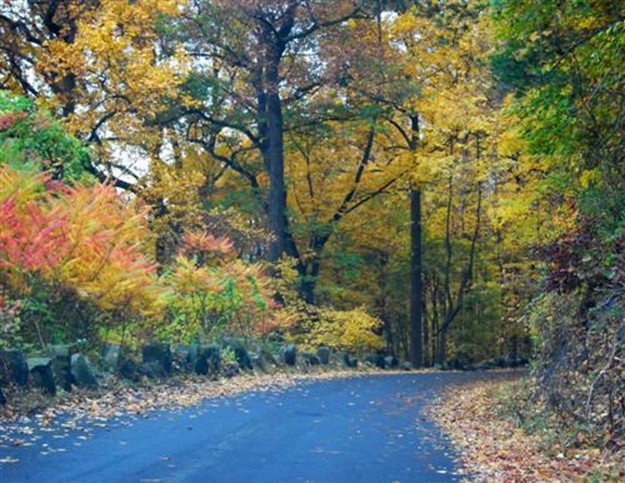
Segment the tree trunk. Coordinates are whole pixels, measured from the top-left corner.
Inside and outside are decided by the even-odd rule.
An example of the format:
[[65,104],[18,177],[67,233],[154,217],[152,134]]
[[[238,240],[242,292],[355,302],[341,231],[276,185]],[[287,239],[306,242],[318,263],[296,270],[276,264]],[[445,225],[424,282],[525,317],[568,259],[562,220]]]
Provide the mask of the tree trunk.
[[438,339],[437,335],[439,326],[438,322],[439,318],[438,301],[439,294],[438,291],[438,285],[434,286],[434,291],[432,295],[432,329],[430,339],[431,346],[430,350],[431,360],[431,364],[434,365],[437,360],[437,345]]
[[267,68],[266,78],[267,84],[267,98],[266,108],[267,130],[267,147],[265,155],[265,161],[268,167],[269,177],[268,220],[273,239],[271,243],[269,257],[271,261],[279,260],[286,248],[287,232],[287,224],[286,211],[287,201],[284,176],[284,141],[282,108],[279,90],[278,57]]
[[447,329],[443,327],[439,334],[438,339],[438,347],[436,361],[441,366],[445,363],[446,357],[446,351]]
[[431,358],[429,354],[429,333],[428,310],[426,300],[426,295],[427,291],[424,286],[422,291],[423,295],[423,305],[422,303],[423,311],[422,325],[423,327],[423,366],[429,366]]
[[[315,304],[315,289],[321,266],[321,254],[314,256],[310,261],[305,264],[303,269],[300,273],[302,278],[300,286],[300,294],[304,301],[310,304]],[[309,266],[311,270],[307,270]]]
[[388,313],[388,306],[386,296],[387,277],[389,273],[387,273],[389,258],[389,254],[383,251],[379,251],[379,275],[378,282],[380,291],[376,303],[378,313],[380,318],[383,322],[383,332],[386,345],[386,351],[390,354],[395,354],[393,331],[392,324],[392,319]]
[[422,271],[422,231],[421,208],[421,192],[411,187],[410,194],[411,241],[411,263],[410,318],[410,341],[411,339],[410,351],[411,361],[414,367],[421,367],[423,364],[423,294]]

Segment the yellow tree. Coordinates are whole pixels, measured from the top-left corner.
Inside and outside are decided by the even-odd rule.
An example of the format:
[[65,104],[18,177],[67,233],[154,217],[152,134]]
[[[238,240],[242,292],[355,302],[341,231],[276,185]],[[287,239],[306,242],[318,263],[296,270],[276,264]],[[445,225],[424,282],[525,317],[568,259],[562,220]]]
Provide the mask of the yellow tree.
[[179,15],[178,2],[166,0],[117,1],[101,0],[85,2],[3,2],[0,8],[0,79],[3,86],[39,99],[64,117],[69,128],[83,140],[95,145],[91,171],[101,179],[114,179],[119,187],[130,188],[138,175],[131,170],[133,159],[142,160],[156,148],[156,138],[146,126],[156,113],[165,108],[167,99],[176,97],[176,90],[185,75],[184,56],[175,47],[162,41],[159,24],[163,17]]
[[[491,44],[487,19],[481,7],[463,2],[441,2],[414,7],[398,17],[394,23],[394,41],[400,51],[414,60],[407,64],[406,72],[417,81],[421,89],[410,108],[418,115],[418,135],[412,151],[417,167],[411,181],[412,268],[411,277],[412,361],[418,365],[423,359],[424,330],[435,343],[430,352],[441,364],[445,359],[446,339],[449,329],[465,308],[467,295],[479,276],[477,268],[478,242],[485,243],[488,227],[484,212],[490,193],[490,164],[496,156],[494,137],[497,127],[496,111],[500,102],[490,76],[486,61]],[[425,227],[427,248],[434,249],[431,238],[438,238],[442,245],[437,257],[427,256],[424,260],[421,224]],[[424,189],[429,198],[425,221],[421,217],[422,193]],[[428,321],[423,321],[423,308],[427,309]],[[424,300],[426,290],[429,300]]]

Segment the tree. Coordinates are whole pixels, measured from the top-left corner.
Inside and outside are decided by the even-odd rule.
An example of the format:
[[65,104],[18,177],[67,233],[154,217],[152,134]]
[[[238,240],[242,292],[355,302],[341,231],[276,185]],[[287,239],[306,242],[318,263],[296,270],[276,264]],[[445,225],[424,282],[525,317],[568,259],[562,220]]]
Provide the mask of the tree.
[[[527,322],[533,335],[537,392],[562,419],[592,427],[595,434],[622,434],[623,412],[617,409],[620,403],[614,389],[623,385],[620,350],[623,327],[619,295],[622,291],[622,229],[625,210],[623,191],[624,114],[623,74],[625,35],[625,12],[622,2],[531,2],[507,0],[495,5],[493,16],[499,42],[494,66],[499,79],[514,91],[513,113],[517,116],[511,143],[506,141],[508,150],[516,150],[514,176],[505,180],[507,186],[517,188],[517,200],[503,195],[498,217],[500,225],[511,225],[516,239],[503,241],[504,253],[516,250],[527,252],[524,262],[513,274],[522,276],[527,286]],[[540,275],[532,274],[526,267],[528,261],[540,267]]]
[[[375,146],[380,145],[381,115],[395,106],[391,103],[410,94],[410,82],[394,80],[391,60],[393,52],[387,48],[384,55],[378,28],[365,3],[341,2],[330,7],[324,2],[305,2],[293,0],[259,4],[255,2],[198,2],[187,11],[184,20],[173,23],[174,38],[184,42],[189,56],[194,60],[194,69],[185,85],[186,102],[160,117],[160,122],[177,132],[168,137],[182,138],[201,147],[216,161],[240,176],[246,182],[266,214],[273,239],[267,251],[268,258],[274,260],[285,254],[298,260],[298,269],[303,280],[302,293],[312,302],[323,250],[337,223],[347,214],[392,184],[391,179],[380,179],[381,183],[361,192]],[[357,136],[345,162],[335,153],[329,161],[334,164],[333,171],[354,170],[353,183],[333,203],[332,212],[328,209],[327,218],[316,220],[318,230],[307,240],[297,239],[303,231],[298,227],[295,191],[308,188],[289,185],[299,183],[300,174],[310,172],[311,155],[318,156],[310,139],[324,146],[336,146],[336,140],[348,134]],[[301,213],[310,220],[311,213]]]
[[410,189],[410,209],[411,231],[410,237],[411,243],[411,263],[410,278],[411,282],[410,299],[410,317],[411,325],[410,332],[411,336],[410,346],[411,362],[416,367],[421,367],[423,363],[423,289],[422,270],[423,256],[421,206],[421,191],[417,189]]
[[53,0],[32,2],[4,2],[0,8],[0,86],[43,101],[54,111],[65,119],[67,127],[83,141],[90,143],[93,147],[88,169],[101,180],[115,180],[117,187],[130,189],[138,177],[128,159],[128,151],[137,150],[148,158],[154,149],[156,131],[149,129],[146,121],[162,108],[167,97],[176,98],[177,87],[185,75],[184,58],[175,46],[161,42],[158,24],[164,15],[178,15],[178,3],[168,0],[115,1],[107,0],[82,2]]
[[[284,136],[286,125],[285,114],[292,115],[321,84],[336,76],[332,68],[324,69],[318,45],[324,45],[325,37],[334,35],[346,21],[360,14],[361,6],[348,2],[341,2],[330,7],[323,2],[307,2],[292,0],[260,3],[251,1],[223,2],[198,2],[189,9],[181,28],[190,56],[198,60],[196,70],[187,84],[187,91],[197,99],[196,105],[185,109],[191,141],[198,143],[219,160],[246,178],[254,191],[259,191],[259,168],[256,163],[246,166],[237,161],[242,152],[259,150],[269,181],[269,192],[265,202],[269,227],[274,237],[269,250],[269,258],[276,261],[284,252],[295,257],[297,253],[287,219],[287,197],[284,175]],[[219,153],[222,144],[228,146],[228,133],[237,132],[237,142],[243,146],[226,155]]]
[[[610,225],[622,218],[623,156],[625,139],[622,127],[624,107],[623,43],[625,38],[623,31],[625,11],[621,3],[583,2],[545,2],[534,7],[524,1],[504,1],[494,11],[500,46],[495,61],[496,74],[506,85],[517,90],[523,97],[518,106],[525,121],[522,125],[529,153],[542,155],[543,166],[552,173],[560,172],[568,176],[574,192],[585,192],[585,207],[595,213],[603,211],[609,203],[606,220]],[[604,192],[605,197],[590,194],[595,189]]]

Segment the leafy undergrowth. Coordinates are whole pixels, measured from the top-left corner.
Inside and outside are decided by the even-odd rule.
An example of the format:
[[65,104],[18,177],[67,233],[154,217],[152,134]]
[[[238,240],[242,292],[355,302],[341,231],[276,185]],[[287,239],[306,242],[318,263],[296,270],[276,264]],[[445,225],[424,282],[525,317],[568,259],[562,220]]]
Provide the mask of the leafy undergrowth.
[[541,428],[536,427],[526,430],[514,410],[515,404],[511,404],[512,398],[519,397],[519,380],[491,380],[478,381],[448,389],[445,394],[428,407],[427,412],[450,436],[454,444],[460,451],[462,455],[459,461],[465,474],[473,475],[472,480],[493,482],[572,481],[625,481],[625,448],[606,450],[591,446],[581,432],[571,440],[567,440],[546,424]]

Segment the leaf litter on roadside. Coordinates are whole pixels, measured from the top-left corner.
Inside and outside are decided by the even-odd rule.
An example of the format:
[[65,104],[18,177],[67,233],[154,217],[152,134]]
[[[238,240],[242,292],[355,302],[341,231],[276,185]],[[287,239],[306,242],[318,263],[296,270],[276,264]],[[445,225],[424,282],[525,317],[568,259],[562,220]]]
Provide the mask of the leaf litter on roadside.
[[427,413],[449,436],[462,455],[458,462],[465,474],[472,475],[472,481],[499,482],[548,482],[571,481],[625,481],[625,452],[608,452],[593,448],[571,448],[565,449],[558,445],[546,446],[544,438],[537,434],[528,434],[500,409],[503,401],[494,394],[512,382],[503,380],[473,381],[472,383],[449,388],[444,394],[427,407]]

